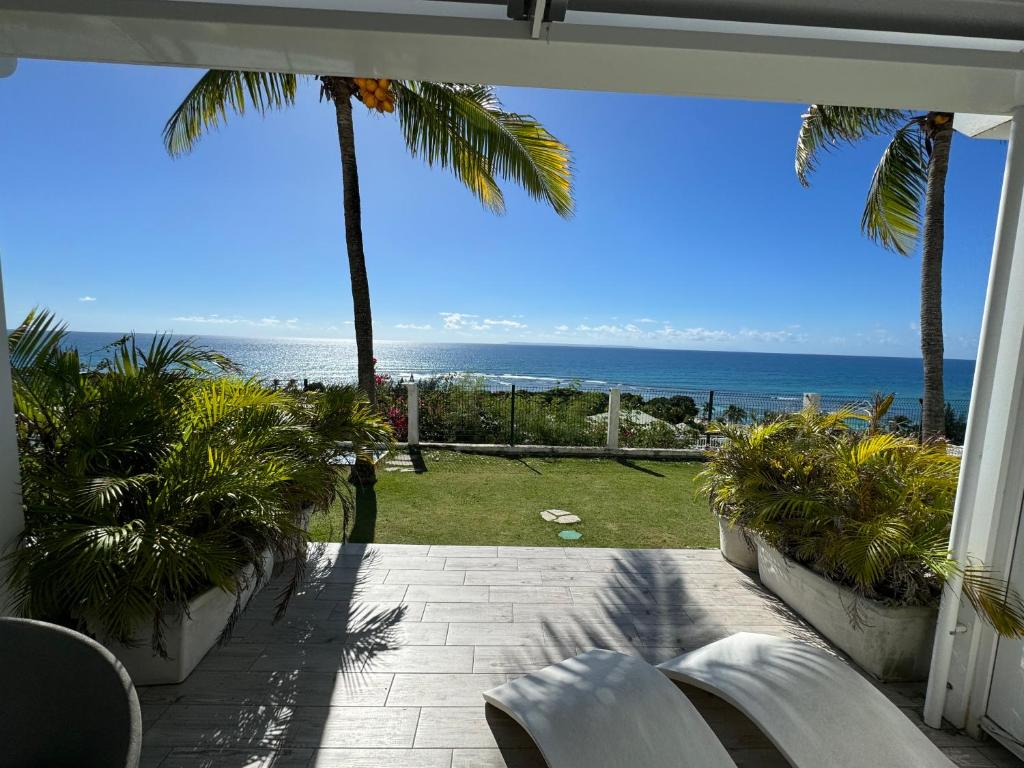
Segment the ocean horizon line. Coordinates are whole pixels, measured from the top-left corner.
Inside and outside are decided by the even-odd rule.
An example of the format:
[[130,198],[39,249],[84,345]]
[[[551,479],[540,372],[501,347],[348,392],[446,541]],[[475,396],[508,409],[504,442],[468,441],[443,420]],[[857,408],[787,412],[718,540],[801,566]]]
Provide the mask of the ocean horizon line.
[[[540,347],[619,350],[636,350],[648,352],[725,354],[732,353],[747,355],[818,357],[827,358],[855,358],[922,361],[921,356],[872,354],[751,350],[745,349],[721,349],[586,343],[526,341],[437,341],[375,338],[374,343],[411,345],[505,347]],[[355,344],[355,338],[323,336],[252,336],[217,333],[182,333],[168,330],[146,331],[76,331],[75,335],[89,335],[121,337],[133,334],[140,336],[151,336],[165,334],[178,338],[225,339],[230,341],[335,343]],[[943,357],[947,361],[976,363],[976,358]]]

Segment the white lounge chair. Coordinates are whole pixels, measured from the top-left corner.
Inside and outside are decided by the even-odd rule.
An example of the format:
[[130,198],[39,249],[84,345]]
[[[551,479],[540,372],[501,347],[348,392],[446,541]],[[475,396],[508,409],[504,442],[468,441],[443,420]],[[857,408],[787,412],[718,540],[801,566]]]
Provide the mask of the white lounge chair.
[[534,740],[550,768],[735,768],[734,762],[690,701],[666,678],[643,660],[611,651],[592,650],[483,693],[484,699],[516,720]]
[[848,665],[826,653],[801,642],[752,633],[739,633],[678,657],[657,666],[669,678],[703,689],[727,701],[755,723],[795,768],[864,768],[954,768],[954,764],[883,694]]

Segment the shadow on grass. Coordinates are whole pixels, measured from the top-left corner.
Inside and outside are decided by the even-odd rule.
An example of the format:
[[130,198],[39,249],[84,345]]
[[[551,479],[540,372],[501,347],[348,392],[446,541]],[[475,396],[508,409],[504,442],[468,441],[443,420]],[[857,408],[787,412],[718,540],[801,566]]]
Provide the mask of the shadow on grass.
[[373,485],[365,485],[363,486],[355,486],[355,516],[349,540],[354,543],[372,543],[375,539],[376,526],[378,512],[376,491]]
[[418,474],[427,472],[428,469],[421,451],[419,448],[413,447],[409,447],[408,452],[414,471]]
[[531,464],[524,459],[520,458],[515,458],[510,461],[520,464],[527,469],[534,473],[538,475],[542,475],[543,473]]
[[620,465],[646,474],[660,478],[664,478],[665,475],[652,469],[638,465],[633,461],[629,459],[621,457],[615,460]]

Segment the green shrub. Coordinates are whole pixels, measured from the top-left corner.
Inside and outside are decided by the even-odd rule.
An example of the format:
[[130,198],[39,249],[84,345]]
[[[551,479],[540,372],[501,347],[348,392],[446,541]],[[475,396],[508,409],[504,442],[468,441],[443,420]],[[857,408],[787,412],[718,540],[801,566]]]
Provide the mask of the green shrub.
[[[710,460],[699,478],[717,513],[757,534],[791,558],[869,598],[897,605],[936,605],[944,582],[959,574],[964,576],[964,594],[979,613],[1003,634],[1024,635],[1024,607],[1019,596],[982,567],[974,566],[962,573],[947,549],[960,459],[947,454],[944,442],[920,445],[913,439],[878,431],[884,412],[869,414],[846,410],[827,414],[810,411],[783,416],[770,423],[745,427],[724,424],[719,428],[728,441]],[[868,421],[867,429],[849,429],[850,422]]]
[[[267,388],[256,381],[230,377],[237,370],[228,358],[185,341],[158,335],[145,349],[130,335],[110,346],[106,359],[93,368],[84,368],[76,350],[62,348],[66,330],[47,313],[32,314],[9,337],[26,528],[18,547],[10,556],[9,583],[21,614],[82,629],[86,620],[114,639],[130,643],[141,627],[153,627],[154,648],[163,653],[162,621],[166,611],[183,611],[191,598],[212,587],[239,593],[245,565],[260,567],[261,553],[268,548],[291,553],[303,551],[307,535],[298,522],[303,507],[328,508],[341,492],[339,454],[353,450],[362,455],[389,442],[391,432],[355,389],[334,387],[306,394]],[[281,596],[281,611],[299,583],[303,558],[296,557],[291,581]]]

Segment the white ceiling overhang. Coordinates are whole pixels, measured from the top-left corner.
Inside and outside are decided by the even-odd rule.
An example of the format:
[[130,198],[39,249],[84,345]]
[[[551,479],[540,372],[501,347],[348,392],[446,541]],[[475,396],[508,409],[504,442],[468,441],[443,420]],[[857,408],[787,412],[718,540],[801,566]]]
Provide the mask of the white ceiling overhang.
[[381,76],[598,90],[660,93],[793,102],[826,102],[1003,115],[1024,102],[1024,3],[1014,0],[769,0],[633,0],[569,0],[565,21],[539,25],[539,39],[531,39],[531,22],[507,19],[504,4],[417,0],[235,0],[0,0],[0,56]]

